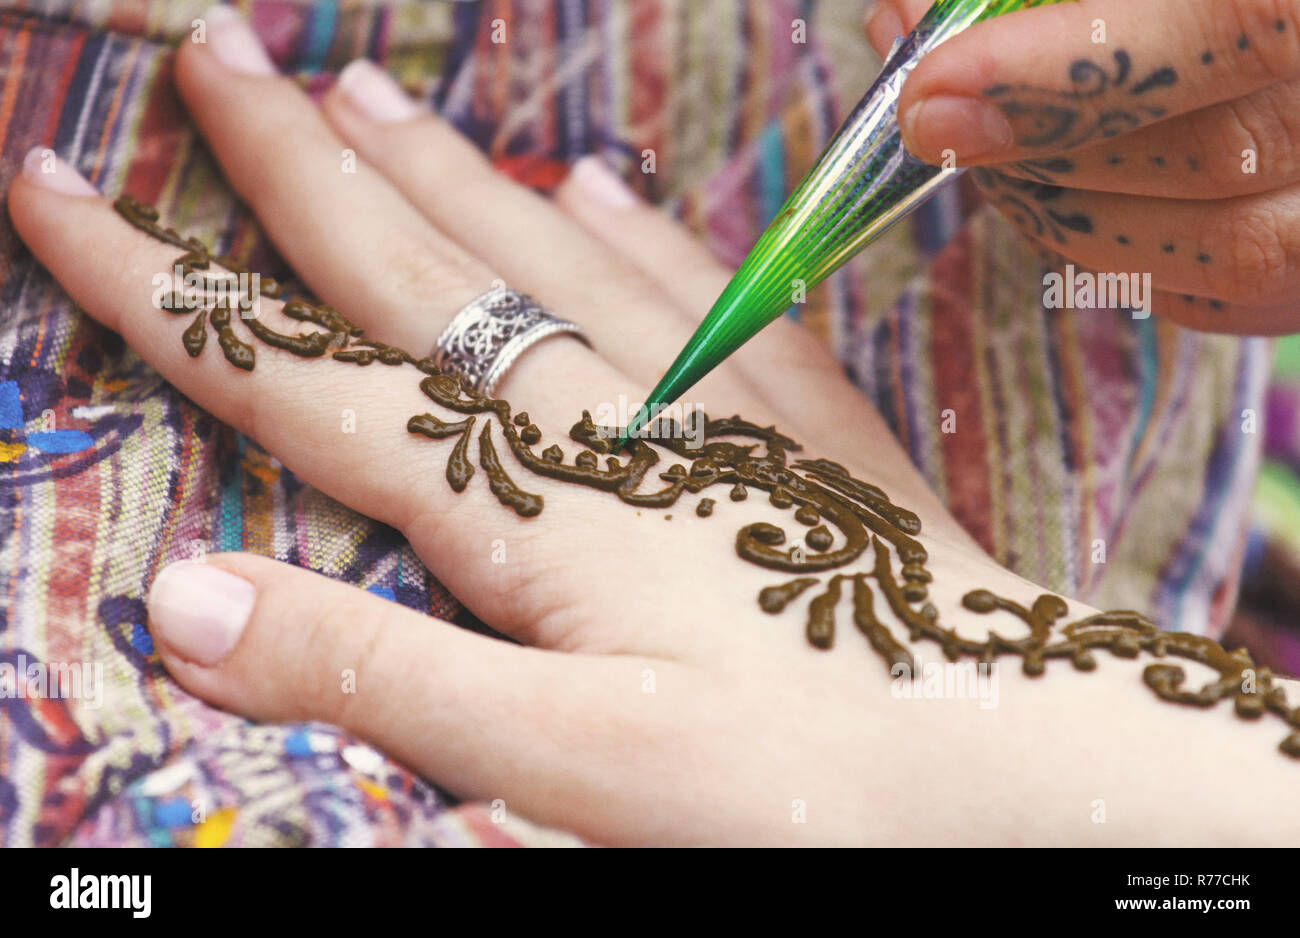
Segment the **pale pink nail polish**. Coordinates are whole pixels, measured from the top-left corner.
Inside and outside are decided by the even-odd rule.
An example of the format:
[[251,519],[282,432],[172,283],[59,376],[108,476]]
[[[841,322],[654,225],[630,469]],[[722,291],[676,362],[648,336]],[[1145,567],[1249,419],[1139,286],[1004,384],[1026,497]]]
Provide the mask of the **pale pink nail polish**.
[[23,160],[23,173],[26,178],[40,186],[60,193],[78,196],[86,196],[99,195],[98,191],[69,164],[60,158],[49,147],[37,146],[30,149]]
[[627,185],[611,170],[607,167],[599,156],[589,155],[583,157],[574,163],[570,171],[570,176],[582,189],[589,196],[606,207],[614,209],[626,209],[635,206],[638,201],[637,197]]
[[205,562],[185,560],[171,563],[154,579],[148,598],[148,612],[151,632],[181,658],[205,667],[211,667],[221,662],[236,645],[247,623],[254,604],[255,591],[252,583]]
[[258,38],[242,15],[231,6],[217,5],[208,9],[202,17],[207,26],[206,33],[208,45],[220,61],[228,68],[234,71],[254,75],[276,75],[275,66]]
[[338,86],[350,103],[370,119],[378,123],[392,123],[411,119],[420,113],[421,109],[384,70],[368,60],[359,59],[351,62],[340,72],[337,80]]

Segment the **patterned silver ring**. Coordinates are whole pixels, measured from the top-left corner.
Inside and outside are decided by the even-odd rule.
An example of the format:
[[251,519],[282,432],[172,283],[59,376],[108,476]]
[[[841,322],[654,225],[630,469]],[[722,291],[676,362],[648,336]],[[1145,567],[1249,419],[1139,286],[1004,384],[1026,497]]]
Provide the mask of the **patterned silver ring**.
[[468,386],[483,394],[490,395],[507,371],[525,350],[538,342],[555,335],[568,334],[590,345],[577,325],[550,314],[531,297],[506,287],[497,287],[477,297],[460,310],[435,343],[431,358],[444,373],[461,376]]

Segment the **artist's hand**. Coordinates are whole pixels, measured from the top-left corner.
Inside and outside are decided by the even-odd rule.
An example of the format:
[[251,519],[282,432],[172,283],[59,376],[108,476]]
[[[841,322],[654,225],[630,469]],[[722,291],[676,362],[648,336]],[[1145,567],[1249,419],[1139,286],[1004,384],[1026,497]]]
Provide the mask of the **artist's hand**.
[[[153,275],[171,269],[176,251],[131,228],[69,168],[36,152],[9,191],[10,215],[27,244],[89,314],[123,335],[150,364],[200,406],[260,443],[307,483],[404,533],[422,560],[471,610],[522,646],[482,637],[321,576],[247,553],[168,566],[151,589],[149,625],[168,670],[191,693],[259,721],[322,720],[340,725],[462,797],[504,801],[508,810],[609,843],[1219,842],[1244,836],[1295,842],[1295,764],[1278,754],[1279,720],[1243,721],[1157,702],[1141,681],[1141,662],[1106,658],[1091,675],[1054,661],[1046,678],[1023,678],[1013,660],[999,672],[995,700],[897,699],[883,661],[843,617],[833,649],[815,651],[804,638],[807,595],[780,616],[759,611],[758,590],[789,578],[737,558],[736,529],[754,520],[791,521],[758,494],[698,519],[692,498],[667,511],[636,510],[611,494],[536,477],[505,455],[515,479],[547,500],[540,516],[522,520],[492,497],[480,470],[463,494],[453,494],[443,473],[449,446],[409,434],[406,419],[433,408],[414,368],[305,360],[261,346],[254,371],[235,370],[212,345],[192,360],[180,342],[185,322],[153,307]],[[566,432],[582,409],[646,392],[728,276],[688,236],[587,161],[549,202],[505,179],[448,125],[416,108],[373,66],[353,66],[317,109],[292,82],[278,77],[241,25],[212,18],[206,46],[184,45],[175,65],[180,92],[229,179],[309,286],[377,338],[424,354],[457,309],[500,276],[585,327],[597,350],[556,338],[527,351],[498,390],[573,458]],[[697,390],[708,411],[776,423],[817,455],[839,460],[922,515],[939,615],[978,639],[992,626],[1011,636],[1024,630],[1007,614],[972,622],[959,597],[980,586],[1029,604],[1039,591],[988,561],[948,517],[875,415],[813,338],[782,320]],[[300,328],[265,298],[258,318],[282,332]],[[935,643],[913,649],[931,663],[941,656]]]
[[[1153,312],[1197,328],[1246,334],[1292,332],[1300,329],[1300,82],[1300,2],[1280,0],[1080,0],[1003,15],[972,27],[923,58],[904,86],[899,111],[905,145],[921,159],[941,165],[948,150],[958,166],[979,166],[972,176],[989,198],[1059,266],[1064,259],[1092,272],[1150,274],[1157,294]],[[881,55],[930,8],[930,0],[881,0],[867,20],[867,35]]]

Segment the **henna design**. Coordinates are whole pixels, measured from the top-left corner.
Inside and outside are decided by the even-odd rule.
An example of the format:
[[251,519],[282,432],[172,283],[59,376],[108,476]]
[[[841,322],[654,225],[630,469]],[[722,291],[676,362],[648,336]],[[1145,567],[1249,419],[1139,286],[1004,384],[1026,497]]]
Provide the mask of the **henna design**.
[[1048,147],[1060,150],[1076,148],[1096,138],[1108,139],[1128,133],[1147,123],[1166,116],[1166,108],[1136,101],[1120,106],[1120,102],[1109,105],[1087,123],[1080,102],[1122,92],[1128,98],[1139,98],[1155,90],[1171,86],[1178,81],[1177,71],[1167,66],[1158,68],[1130,84],[1133,63],[1125,50],[1114,52],[1114,71],[1086,59],[1075,60],[1068,69],[1071,88],[1062,90],[1026,84],[998,84],[985,89],[983,94],[1002,110],[1012,125],[1018,145],[1025,148]]
[[[849,586],[853,624],[888,667],[915,666],[911,652],[876,614],[879,595],[913,642],[935,641],[949,660],[972,656],[987,664],[1004,655],[1020,656],[1025,675],[1043,675],[1050,659],[1068,658],[1080,671],[1096,668],[1095,648],[1125,659],[1144,654],[1195,661],[1215,669],[1220,676],[1196,690],[1184,689],[1185,673],[1176,663],[1154,662],[1145,667],[1143,680],[1160,700],[1207,709],[1230,697],[1238,717],[1252,720],[1271,713],[1291,729],[1278,748],[1300,759],[1300,706],[1291,709],[1268,669],[1256,669],[1245,650],[1230,652],[1208,638],[1161,631],[1142,615],[1127,611],[1100,613],[1057,628],[1069,610],[1065,600],[1051,594],[1040,595],[1029,608],[980,588],[966,593],[962,606],[976,614],[1008,613],[1029,627],[1027,636],[1008,639],[990,628],[982,641],[971,640],[940,623],[938,610],[928,599],[927,551],[916,539],[922,524],[916,513],[893,503],[881,488],[851,476],[844,466],[826,459],[788,459],[801,445],[775,430],[735,417],[704,420],[704,444],[696,449],[670,420],[659,419],[654,444],[687,461],[656,473],[663,487],[645,486],[661,455],[642,438],[630,441],[626,461],[608,454],[620,428],[597,427],[585,411],[568,436],[582,448],[569,464],[556,443],[535,454],[542,433],[524,412],[513,414],[509,403],[470,390],[460,377],[444,374],[428,359],[416,359],[401,349],[361,338],[361,331],[333,308],[291,299],[283,308],[287,316],[322,329],[287,337],[252,318],[233,317],[226,299],[199,310],[181,338],[193,358],[203,353],[207,327],[216,331],[223,354],[234,366],[251,371],[255,365],[254,347],[235,334],[234,322],[243,322],[258,343],[306,358],[319,358],[332,349],[333,360],[354,365],[411,365],[424,374],[419,388],[432,402],[464,418],[450,421],[429,413],[410,417],[407,431],[437,441],[456,440],[447,458],[446,477],[453,492],[464,492],[476,471],[468,451],[478,425],[479,464],[495,497],[525,519],[541,513],[544,497],[524,490],[505,469],[493,439],[494,425],[516,461],[530,474],[604,491],[637,508],[669,508],[683,496],[729,484],[733,501],[743,501],[751,489],[766,491],[774,508],[792,511],[796,523],[806,528],[805,545],[786,546],[786,530],[766,522],[749,523],[736,533],[735,546],[740,558],[766,568],[800,574],[793,580],[761,589],[757,599],[761,610],[774,615],[823,581],[819,574],[841,569],[872,549],[874,561],[869,572],[833,573],[809,603],[805,634],[813,648],[830,649],[836,638],[836,610]],[[206,272],[213,261],[230,271],[247,273],[228,258],[210,256],[203,244],[159,225],[157,211],[123,194],[114,204],[123,218],[138,229],[185,252],[176,263],[188,272]],[[1052,201],[1055,187],[1020,180],[1036,201]],[[715,501],[701,497],[696,515],[710,517]],[[190,310],[174,297],[164,308],[170,313]],[[278,297],[281,287],[267,278],[265,294]]]
[[1059,186],[1011,176],[997,170],[986,167],[977,167],[972,171],[975,181],[986,193],[994,204],[1004,210],[1015,223],[1036,239],[1044,239],[1049,236],[1059,244],[1067,243],[1067,231],[1092,235],[1094,228],[1091,216],[1081,212],[1067,212],[1054,205],[1068,190]]

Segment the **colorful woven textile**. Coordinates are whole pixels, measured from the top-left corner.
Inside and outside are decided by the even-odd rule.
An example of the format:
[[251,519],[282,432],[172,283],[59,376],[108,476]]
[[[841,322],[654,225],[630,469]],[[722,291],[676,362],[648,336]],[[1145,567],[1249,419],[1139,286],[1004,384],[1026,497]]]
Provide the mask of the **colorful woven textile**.
[[[397,535],[302,485],[259,447],[193,407],[115,336],[80,314],[3,221],[0,235],[0,663],[102,665],[101,700],[0,697],[0,840],[3,844],[569,844],[576,838],[533,827],[497,807],[457,804],[431,786],[329,726],[257,726],[192,699],[168,679],[152,650],[143,615],[148,584],[165,563],[205,551],[250,550],[314,569],[438,616],[462,612]],[[1233,602],[1260,436],[1242,432],[1242,412],[1261,408],[1269,344],[1200,335],[1112,311],[1044,311],[1038,260],[1003,221],[951,188],[813,295],[801,312],[877,405],[937,491],[996,558],[1034,581],[1104,606],[1143,608],[1171,627],[1216,632]],[[805,5],[780,0],[312,3],[279,1],[243,4],[281,67],[318,91],[345,62],[362,54],[380,61],[476,140],[504,171],[545,190],[582,154],[599,151],[647,196],[678,215],[734,265],[810,163],[870,74],[857,0]],[[125,190],[160,207],[167,222],[268,273],[292,280],[250,215],[232,196],[179,103],[170,79],[170,49],[205,4],[140,0],[96,3],[12,3],[0,16],[0,181],[6,186],[32,145],[50,145],[111,196]],[[656,174],[635,173],[645,149],[656,151]],[[509,42],[491,41],[496,19],[507,23]],[[806,18],[808,43],[791,41]],[[941,432],[950,409],[958,432]]]
[[1289,336],[1278,343],[1277,366],[1268,394],[1265,416],[1265,460],[1255,492],[1251,536],[1246,558],[1241,600],[1228,633],[1232,643],[1248,646],[1258,661],[1288,675],[1300,675],[1300,336]]

